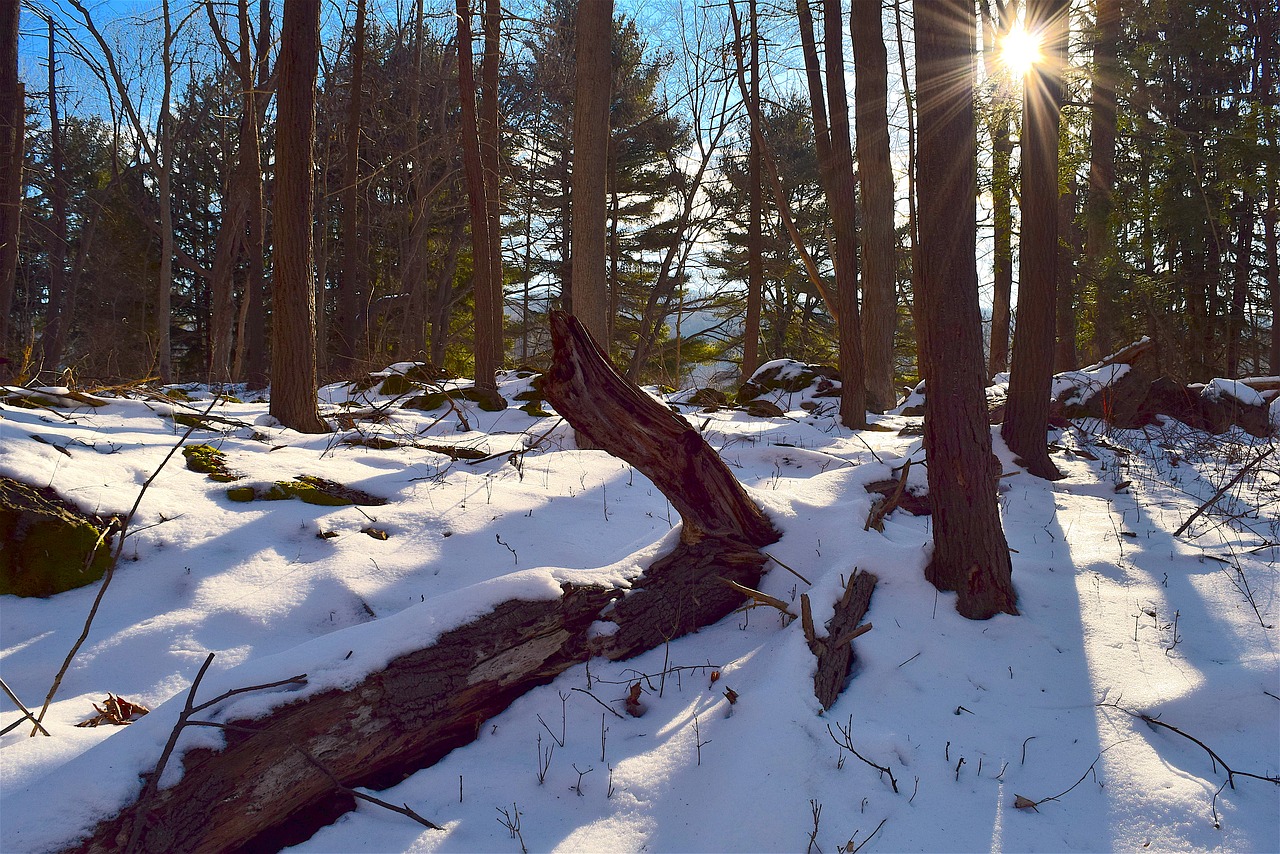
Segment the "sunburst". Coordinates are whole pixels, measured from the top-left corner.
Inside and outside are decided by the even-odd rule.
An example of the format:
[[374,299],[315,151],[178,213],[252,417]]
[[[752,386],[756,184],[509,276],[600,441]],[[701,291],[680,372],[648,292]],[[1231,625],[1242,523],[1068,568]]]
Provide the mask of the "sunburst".
[[1020,76],[1028,74],[1036,64],[1042,61],[1041,37],[1037,34],[1029,31],[1020,23],[1015,25],[1001,41],[1001,60],[1011,73]]

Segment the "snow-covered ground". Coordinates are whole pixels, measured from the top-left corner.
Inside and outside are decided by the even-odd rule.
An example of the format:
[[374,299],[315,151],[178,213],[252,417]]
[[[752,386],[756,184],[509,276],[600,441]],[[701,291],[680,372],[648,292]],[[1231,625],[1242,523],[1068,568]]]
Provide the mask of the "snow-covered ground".
[[[873,498],[862,487],[921,454],[917,417],[877,418],[889,430],[852,433],[836,424],[830,400],[806,412],[803,393],[774,395],[788,416],[770,419],[684,408],[785,536],[767,552],[812,583],[771,562],[763,591],[790,603],[809,592],[820,625],[855,567],[879,576],[853,677],[835,707],[823,714],[812,692],[813,660],[798,624],[765,607],[745,612],[625,663],[591,662],[591,693],[620,711],[630,684],[641,684],[645,714],[619,719],[573,688],[589,686],[584,664],[523,697],[482,729],[479,739],[382,794],[444,827],[434,831],[366,802],[297,848],[303,851],[923,851],[1280,850],[1280,786],[1236,773],[1234,789],[1206,746],[1235,771],[1273,778],[1280,772],[1280,657],[1277,653],[1280,454],[1257,465],[1181,535],[1173,534],[1207,500],[1270,445],[1242,434],[1213,437],[1172,424],[1131,432],[1088,421],[1052,435],[1064,480],[1048,484],[1018,471],[994,432],[1005,471],[1000,498],[1022,616],[967,622],[922,577],[930,546],[929,520],[894,512],[880,531],[863,529]],[[109,591],[44,720],[53,737],[28,738],[25,724],[0,739],[0,850],[42,851],[71,842],[140,788],[139,774],[153,767],[200,662],[217,653],[200,696],[307,671],[310,685],[341,684],[504,599],[554,594],[556,579],[582,574],[627,578],[671,545],[680,519],[644,476],[604,452],[576,450],[567,424],[520,410],[395,410],[387,398],[333,387],[322,392],[330,418],[347,402],[384,411],[332,435],[302,436],[274,425],[260,401],[216,405],[226,430],[192,435],[220,449],[241,482],[215,483],[174,456],[145,493]],[[116,398],[103,407],[50,412],[0,405],[0,474],[54,488],[85,511],[125,513],[183,431],[154,400]],[[43,600],[0,597],[0,675],[27,705],[37,707],[84,624],[97,584]],[[385,506],[317,506],[294,500],[232,503],[227,488],[289,480],[311,474],[387,499]],[[155,709],[130,727],[76,728],[110,692]],[[374,437],[402,443],[463,445],[495,456],[473,463],[412,445],[381,450],[343,440]],[[891,770],[898,787],[835,741],[846,737],[861,756]],[[207,744],[218,735],[186,729],[179,745]],[[0,728],[21,717],[0,699]],[[528,387],[527,378],[509,377],[508,397]],[[252,694],[237,709],[274,701]],[[360,653],[333,664],[337,647]]]

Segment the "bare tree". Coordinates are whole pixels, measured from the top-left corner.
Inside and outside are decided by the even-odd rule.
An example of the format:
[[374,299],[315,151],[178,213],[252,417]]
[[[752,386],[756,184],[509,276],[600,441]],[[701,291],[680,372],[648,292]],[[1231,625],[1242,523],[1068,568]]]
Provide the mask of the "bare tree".
[[273,318],[270,413],[285,426],[306,433],[320,433],[329,430],[318,414],[314,291],[312,277],[313,162],[312,149],[315,133],[315,99],[320,30],[320,0],[291,0],[284,7],[279,64],[274,232]]
[[1017,614],[1008,547],[1001,526],[996,494],[998,467],[992,454],[984,387],[981,323],[976,290],[976,131],[973,84],[976,19],[970,0],[931,0],[916,6],[917,93],[919,100],[919,269],[916,303],[921,363],[929,392],[924,427],[930,493],[933,504],[934,550],[925,575],[939,589],[957,591],[959,614],[972,619],[986,619],[1000,612]]
[[1043,59],[1028,72],[1024,85],[1023,130],[1021,144],[1022,162],[1019,296],[1011,372],[1002,436],[1030,473],[1053,480],[1061,476],[1047,454],[1047,433],[1056,326],[1056,287],[1060,231],[1059,206],[1058,154],[1061,107],[1064,97],[1063,72],[1065,66],[1068,0],[1030,0],[1027,9],[1029,30],[1042,35]]
[[992,146],[991,190],[993,213],[993,300],[989,350],[988,377],[1006,371],[1008,366],[1011,320],[1012,272],[1013,195],[1011,161],[1012,149],[1011,121],[1019,108],[1006,72],[1000,68],[1000,41],[1008,35],[1018,15],[1019,0],[993,0],[996,8],[993,15],[989,0],[980,0],[983,28],[983,54],[987,79],[994,85],[986,118]]
[[749,0],[748,14],[751,31],[750,56],[750,98],[749,120],[752,126],[749,136],[748,185],[749,208],[747,249],[748,255],[748,283],[747,300],[743,331],[743,349],[741,376],[744,382],[752,376],[759,365],[759,345],[763,283],[763,190],[761,180],[762,152],[762,130],[757,126],[760,115],[760,39],[757,0]]
[[894,335],[896,319],[894,216],[894,183],[890,159],[887,105],[888,70],[880,0],[851,0],[850,26],[855,70],[855,115],[857,154],[861,193],[861,232],[862,333],[868,406],[879,412],[893,407],[897,400],[894,385]]
[[1114,247],[1114,231],[1111,221],[1116,177],[1115,154],[1117,130],[1117,105],[1116,90],[1119,74],[1117,54],[1120,31],[1120,0],[1097,0],[1093,54],[1093,67],[1091,79],[1090,162],[1087,198],[1085,208],[1086,230],[1084,274],[1095,293],[1092,352],[1098,359],[1111,353],[1117,344],[1114,318],[1115,306],[1110,283],[1106,281],[1105,269]]

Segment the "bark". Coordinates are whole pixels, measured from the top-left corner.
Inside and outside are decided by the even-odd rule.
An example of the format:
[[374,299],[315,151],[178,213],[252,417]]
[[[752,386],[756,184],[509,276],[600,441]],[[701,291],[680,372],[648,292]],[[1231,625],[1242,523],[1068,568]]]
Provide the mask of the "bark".
[[1024,86],[1019,297],[1008,396],[1002,436],[1030,474],[1050,480],[1062,476],[1048,457],[1047,434],[1056,323],[1056,284],[1060,229],[1059,220],[1058,153],[1066,46],[1067,0],[1030,0],[1028,7],[1028,29],[1045,33],[1042,61],[1028,73]]
[[989,339],[988,375],[992,377],[1008,370],[1011,316],[1012,272],[1012,175],[1011,166],[1012,144],[1010,123],[1017,111],[1017,103],[1011,95],[1006,73],[1001,70],[999,56],[1001,39],[1009,33],[1017,17],[1019,0],[1010,0],[997,4],[997,13],[992,15],[987,2],[983,1],[983,55],[988,79],[999,81],[993,93],[989,110],[989,131],[992,147],[993,267],[993,300],[991,329]]
[[594,0],[579,4],[577,13],[572,187],[571,268],[573,312],[590,332],[608,348],[605,284],[606,270],[606,189],[611,87],[611,51],[613,0]]
[[827,194],[835,245],[835,270],[839,304],[839,366],[842,384],[840,407],[841,422],[850,429],[866,428],[867,400],[863,343],[858,293],[857,225],[855,219],[856,197],[851,134],[843,55],[843,32],[842,3],[838,0],[824,0],[824,25],[827,92],[830,110],[831,154],[828,166]]
[[1060,372],[1073,370],[1079,363],[1076,341],[1077,335],[1077,263],[1080,253],[1081,235],[1075,221],[1076,206],[1078,198],[1078,186],[1074,174],[1069,179],[1068,191],[1059,197],[1058,218],[1061,232],[1056,269],[1056,343],[1053,360],[1053,371]]
[[159,275],[156,283],[153,328],[157,376],[163,385],[173,380],[171,334],[173,266],[175,244],[172,203],[172,172],[174,137],[170,104],[174,80],[173,59],[174,34],[169,0],[164,0],[162,7],[164,27],[164,41],[162,54],[163,78],[160,113],[156,128],[159,148],[159,157],[155,173],[160,214],[160,244]]
[[367,285],[367,255],[363,233],[360,184],[360,140],[362,133],[362,116],[366,21],[366,0],[356,0],[356,15],[352,38],[351,71],[345,132],[346,136],[342,195],[342,274],[337,295],[336,350],[333,354],[333,368],[342,375],[354,371],[364,320],[364,295]]
[[73,296],[70,292],[71,280],[66,270],[68,239],[67,189],[65,174],[62,130],[57,93],[55,42],[55,23],[49,19],[48,52],[50,167],[50,187],[49,196],[52,216],[49,254],[50,276],[48,314],[41,344],[43,365],[46,370],[57,371],[63,354],[67,329],[70,322]]
[[1117,54],[1120,31],[1120,0],[1098,0],[1091,86],[1090,161],[1088,192],[1085,207],[1086,231],[1084,270],[1088,286],[1094,293],[1094,356],[1110,353],[1115,343],[1116,333],[1113,285],[1106,273],[1113,250],[1114,238],[1111,222],[1114,204],[1117,115],[1116,88],[1119,76]]
[[855,114],[858,167],[861,187],[862,311],[862,332],[868,405],[872,410],[883,412],[896,404],[894,381],[894,337],[896,317],[895,281],[894,184],[890,159],[887,108],[888,69],[880,0],[852,0],[850,25],[855,69]]
[[749,17],[751,29],[750,68],[750,109],[749,120],[753,123],[750,135],[748,161],[748,285],[746,311],[743,330],[743,349],[741,376],[743,381],[748,380],[760,364],[759,343],[762,298],[764,285],[763,254],[763,190],[761,182],[762,154],[760,140],[763,130],[754,126],[760,114],[760,93],[759,22],[757,0],[749,0]]
[[24,91],[18,75],[19,2],[7,2],[0,13],[0,125],[0,198],[0,380],[10,376],[18,366],[7,363],[9,358],[16,355],[9,347],[10,313],[15,293],[22,186],[22,173],[25,126]]
[[1255,220],[1254,200],[1251,193],[1246,192],[1241,200],[1237,214],[1238,226],[1233,287],[1227,322],[1226,376],[1233,378],[1239,375],[1241,346],[1245,328],[1245,308],[1251,270]]
[[919,99],[918,177],[919,188],[920,271],[916,300],[922,366],[930,398],[924,426],[930,496],[933,509],[934,551],[925,576],[940,589],[958,592],[957,611],[968,618],[983,619],[1002,612],[1016,614],[1010,556],[1001,526],[996,494],[997,468],[992,455],[987,413],[980,316],[976,288],[976,130],[973,96],[973,48],[976,38],[976,19],[968,0],[932,0],[916,7],[917,94]]
[[[574,428],[588,433],[650,477],[681,508],[684,521],[680,543],[627,588],[563,584],[561,598],[545,601],[507,601],[472,621],[444,633],[428,647],[401,656],[347,690],[331,690],[278,707],[256,720],[230,720],[223,749],[188,751],[182,781],[102,823],[76,851],[113,851],[135,835],[140,851],[274,850],[307,838],[353,805],[348,797],[334,799],[335,784],[306,757],[316,758],[344,787],[386,787],[474,739],[483,724],[524,693],[593,656],[624,659],[724,617],[740,605],[743,597],[721,579],[757,587],[765,558],[756,549],[777,539],[777,533],[695,429],[617,375],[579,320],[558,313],[551,318],[556,356],[543,388]],[[602,619],[618,626],[611,634],[590,631]]]
[[328,428],[319,417],[316,394],[315,310],[312,265],[313,180],[312,147],[315,134],[315,99],[319,37],[320,0],[296,0],[285,6],[279,64],[274,232],[273,333],[270,414],[287,427],[306,433],[326,433]]

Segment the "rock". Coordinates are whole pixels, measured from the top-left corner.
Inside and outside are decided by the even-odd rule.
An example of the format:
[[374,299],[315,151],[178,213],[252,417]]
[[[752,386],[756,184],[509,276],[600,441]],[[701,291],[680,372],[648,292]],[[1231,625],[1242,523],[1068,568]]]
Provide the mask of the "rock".
[[[838,371],[831,367],[810,365],[798,361],[786,359],[778,359],[767,363],[757,370],[748,381],[741,386],[736,395],[736,403],[743,405],[770,391],[778,391],[790,393],[800,392],[812,386],[817,386],[821,379],[832,381],[839,379]],[[828,386],[828,391],[834,386]]]
[[45,597],[87,585],[101,578],[111,564],[112,534],[96,545],[105,523],[96,517],[89,516],[61,498],[51,488],[38,488],[0,476],[0,594],[36,597]]
[[766,418],[773,417],[781,417],[786,414],[778,405],[768,401],[762,400],[752,400],[747,403],[744,408],[746,412],[754,417]]

